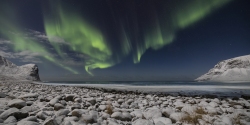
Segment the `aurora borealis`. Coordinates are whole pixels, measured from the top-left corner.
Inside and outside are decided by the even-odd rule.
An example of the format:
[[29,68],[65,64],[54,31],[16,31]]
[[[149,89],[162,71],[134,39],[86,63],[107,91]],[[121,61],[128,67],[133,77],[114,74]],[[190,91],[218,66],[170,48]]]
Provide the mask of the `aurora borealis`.
[[[187,72],[193,72],[194,76],[198,75],[197,72],[206,71],[210,64],[224,58],[237,54],[248,54],[249,50],[240,48],[247,47],[250,40],[249,37],[240,35],[235,32],[239,29],[243,31],[249,31],[249,25],[246,20],[250,18],[246,16],[249,11],[245,6],[247,1],[238,2],[231,0],[160,0],[156,1],[150,0],[131,0],[125,1],[109,0],[77,1],[57,0],[53,1],[47,0],[41,1],[23,0],[26,2],[21,3],[16,0],[2,0],[0,5],[1,9],[0,14],[0,40],[9,41],[8,43],[0,42],[2,49],[2,54],[8,55],[12,54],[17,55],[24,51],[31,55],[24,55],[32,60],[32,56],[39,60],[41,67],[55,67],[54,74],[78,74],[79,78],[83,76],[91,79],[101,75],[117,75],[121,78],[124,74],[135,77],[139,74],[143,76],[162,76],[158,74],[172,74],[168,77],[190,77]],[[224,50],[232,50],[231,46],[222,47],[223,43],[229,45],[233,43],[226,43],[233,39],[238,42],[239,46],[233,49],[235,52],[227,54],[223,54],[221,58],[217,57],[205,63],[203,58],[206,52],[202,55],[202,50],[212,53],[211,56],[220,53]],[[186,70],[181,73],[174,73],[181,70],[177,66],[191,67],[199,63],[205,65],[205,69],[194,71]],[[235,18],[237,11],[243,15],[238,19],[232,19]],[[221,20],[228,20],[223,27]],[[171,60],[182,60],[183,64]],[[211,33],[219,31],[220,34],[216,35]],[[218,26],[211,29],[213,26],[210,22]],[[50,68],[43,71],[45,75]],[[244,25],[239,28],[240,22]],[[14,56],[10,56],[9,59],[14,59]],[[231,8],[236,8],[234,13]],[[223,40],[223,36],[229,38]],[[187,63],[183,62],[184,59],[188,61]],[[204,49],[205,44],[208,48]],[[203,32],[208,35],[202,35]],[[233,33],[236,35],[227,35]],[[217,48],[219,45],[222,49]],[[206,29],[199,27],[207,27]],[[190,53],[195,56],[188,55]],[[174,71],[174,67],[178,68]],[[197,35],[196,37],[191,35]],[[241,38],[242,42],[239,42]],[[212,49],[213,47],[218,49]]]

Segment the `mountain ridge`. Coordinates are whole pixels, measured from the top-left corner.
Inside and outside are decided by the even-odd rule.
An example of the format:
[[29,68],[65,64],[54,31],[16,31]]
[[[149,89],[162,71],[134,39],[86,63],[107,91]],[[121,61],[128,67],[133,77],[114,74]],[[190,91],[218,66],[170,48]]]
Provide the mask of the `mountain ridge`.
[[5,58],[0,55],[0,80],[25,80],[40,81],[39,72],[38,66],[35,64],[28,64],[20,66],[18,66]]
[[250,55],[244,55],[246,56],[241,56],[225,60],[221,61],[218,63],[211,69],[205,74],[194,80],[196,81],[207,81],[226,82],[234,82],[232,81],[238,82],[245,81],[250,82]]

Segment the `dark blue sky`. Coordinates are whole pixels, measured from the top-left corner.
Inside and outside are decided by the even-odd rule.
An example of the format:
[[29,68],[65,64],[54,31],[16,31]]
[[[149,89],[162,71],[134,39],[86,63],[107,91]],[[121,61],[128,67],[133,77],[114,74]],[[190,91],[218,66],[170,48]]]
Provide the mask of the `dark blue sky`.
[[[1,39],[0,46],[0,54],[19,65],[29,63],[37,63],[40,70],[40,76],[42,80],[100,80],[117,81],[124,80],[131,81],[135,80],[142,81],[175,81],[192,80],[205,73],[217,63],[222,60],[244,55],[250,54],[250,15],[249,0],[240,0],[228,1],[218,7],[213,4],[211,6],[210,11],[199,9],[192,11],[191,8],[206,8],[211,3],[200,0],[187,1],[183,0],[172,1],[164,0],[153,1],[149,0],[144,1],[140,0],[132,1],[109,0],[105,1],[101,0],[82,1],[76,0],[64,0],[53,3],[46,1],[22,0],[22,3],[18,0],[4,0],[0,2],[3,11],[0,27],[5,21],[12,22],[18,22],[18,25],[13,25],[13,27],[18,26],[26,36],[42,43],[38,43],[45,48],[47,53],[57,61],[52,61],[46,57],[42,51],[36,51],[29,48],[15,50],[15,46],[16,42],[12,43],[13,41],[4,31],[0,32]],[[60,5],[61,9],[67,9],[76,14],[100,31],[108,42],[106,42],[112,51],[112,55],[100,62],[108,63],[112,62],[112,65],[104,68],[98,67],[90,70],[93,76],[87,73],[85,69],[89,62],[96,64],[101,60],[87,53],[72,50],[73,42],[68,39],[70,36],[65,37],[59,36],[65,43],[58,48],[68,56],[60,57],[55,45],[47,38],[50,34],[46,31],[45,24],[48,14],[54,22],[53,17],[57,17],[56,8]],[[174,39],[170,42],[162,44],[159,42],[160,48],[154,49],[154,38],[160,38],[153,31],[158,31],[158,27],[163,41],[170,36],[174,36]],[[187,19],[191,16],[204,10],[204,15],[186,26],[182,27],[176,23]],[[128,54],[122,53],[124,35],[129,39],[130,47]],[[138,48],[142,47],[144,51],[139,62],[135,64],[133,60],[139,51]],[[152,35],[150,43],[150,47],[145,47],[148,36],[144,34]],[[64,24],[58,25],[63,31]],[[61,20],[56,20],[55,22],[64,22]],[[27,43],[27,46],[33,46],[31,44]],[[71,71],[64,67],[70,67]],[[66,16],[69,12],[64,11]],[[93,55],[97,51],[92,51]],[[72,70],[78,72],[74,74]],[[12,12],[4,12],[8,10]]]

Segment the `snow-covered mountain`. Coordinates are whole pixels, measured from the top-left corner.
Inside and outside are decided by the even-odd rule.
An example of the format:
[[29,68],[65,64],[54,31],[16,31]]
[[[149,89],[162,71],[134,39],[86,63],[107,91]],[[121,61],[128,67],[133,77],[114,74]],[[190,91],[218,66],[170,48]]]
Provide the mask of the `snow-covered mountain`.
[[38,69],[37,65],[33,64],[28,64],[20,66],[18,66],[1,56],[0,57],[0,80],[25,80],[40,81],[38,70]]
[[215,68],[210,69],[209,72],[203,75],[196,79],[194,80],[197,81],[209,81],[228,82],[244,82],[249,81],[250,83],[250,55],[244,55],[246,56],[242,56],[226,60],[221,61],[217,64],[213,67]]

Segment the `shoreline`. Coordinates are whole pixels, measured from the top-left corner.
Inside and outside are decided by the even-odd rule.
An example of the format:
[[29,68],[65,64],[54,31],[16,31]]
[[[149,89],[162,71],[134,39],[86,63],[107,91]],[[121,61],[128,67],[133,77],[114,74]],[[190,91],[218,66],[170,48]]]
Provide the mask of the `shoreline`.
[[[185,93],[188,91],[170,91],[163,93],[148,91],[141,91],[136,88],[132,90],[127,86],[121,85],[117,88],[108,86],[104,87],[100,85],[99,86],[87,85],[84,86],[45,84],[41,82],[30,82],[18,81],[12,82],[8,81],[0,82],[0,123],[7,124],[13,123],[18,125],[27,124],[38,125],[42,124],[65,125],[78,125],[82,124],[107,125],[143,125],[147,124],[152,125],[174,125],[198,123],[204,125],[213,125],[236,124],[240,123],[246,125],[250,123],[250,100],[249,96],[242,97],[242,93],[228,93],[233,95],[241,94],[241,97],[234,97],[218,96],[222,93],[214,93],[210,95],[199,91],[194,94],[194,89],[199,89],[200,88],[189,88],[191,93]],[[142,88],[142,90],[149,90],[148,86]],[[163,86],[159,86],[154,90],[158,90]],[[173,87],[166,87],[169,89],[173,90]],[[183,90],[180,85],[178,88]]]
[[148,94],[146,93],[161,95],[168,95],[179,96],[177,95],[185,96],[189,96],[196,97],[194,96],[211,97],[226,98],[228,97],[233,98],[237,97],[238,98],[242,97],[245,98],[250,98],[250,86],[227,86],[219,85],[221,86],[207,85],[200,86],[190,85],[153,85],[147,86],[133,85],[129,85],[109,84],[59,84],[36,82],[31,82],[34,84],[39,84],[55,86],[64,86],[83,87],[89,89],[101,90],[107,92],[123,92],[128,93],[126,92],[132,93],[130,92],[137,93],[143,93]]

